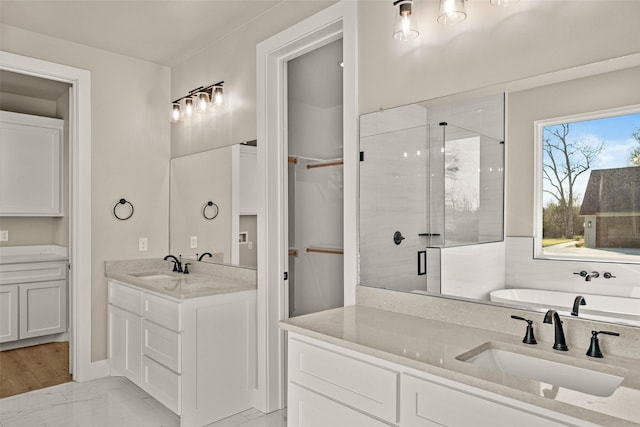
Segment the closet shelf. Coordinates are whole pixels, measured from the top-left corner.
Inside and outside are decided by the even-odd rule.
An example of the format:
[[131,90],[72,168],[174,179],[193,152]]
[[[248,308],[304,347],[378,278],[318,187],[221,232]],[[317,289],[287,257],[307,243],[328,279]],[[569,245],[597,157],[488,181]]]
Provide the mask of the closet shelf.
[[332,254],[343,255],[344,253],[343,249],[339,248],[328,248],[312,247],[308,247],[306,250],[307,253],[317,253]]

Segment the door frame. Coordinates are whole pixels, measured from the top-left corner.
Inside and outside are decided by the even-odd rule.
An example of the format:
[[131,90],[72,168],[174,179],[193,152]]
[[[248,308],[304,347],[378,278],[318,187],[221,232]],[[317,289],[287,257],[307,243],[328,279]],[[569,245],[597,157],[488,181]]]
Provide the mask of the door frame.
[[70,217],[69,288],[70,365],[74,381],[83,381],[108,375],[108,364],[106,360],[93,362],[91,358],[91,285],[92,281],[91,270],[92,255],[91,250],[91,90],[91,75],[90,71],[12,53],[0,51],[0,69],[70,84],[69,117],[70,188],[69,213]]
[[359,154],[358,149],[357,102],[358,98],[357,29],[357,1],[343,0],[256,45],[257,47],[257,102],[258,176],[264,178],[258,208],[258,236],[257,343],[257,383],[254,406],[265,413],[285,407],[285,334],[279,328],[278,321],[287,318],[285,282],[283,277],[287,267],[286,208],[286,62],[343,36],[343,82],[344,216],[344,305],[354,304],[357,281],[357,187]]

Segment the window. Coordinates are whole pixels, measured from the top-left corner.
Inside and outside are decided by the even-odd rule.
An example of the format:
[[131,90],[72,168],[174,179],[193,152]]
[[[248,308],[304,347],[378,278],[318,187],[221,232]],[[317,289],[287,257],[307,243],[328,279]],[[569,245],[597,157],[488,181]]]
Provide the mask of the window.
[[537,197],[538,223],[537,256],[547,258],[640,263],[640,146],[640,105],[620,109],[536,122],[537,168],[539,175]]

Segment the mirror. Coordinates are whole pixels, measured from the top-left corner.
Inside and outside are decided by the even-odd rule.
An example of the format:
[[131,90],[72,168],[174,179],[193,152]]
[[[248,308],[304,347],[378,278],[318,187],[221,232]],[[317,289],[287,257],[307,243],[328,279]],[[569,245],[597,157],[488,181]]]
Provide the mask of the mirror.
[[255,268],[257,264],[257,220],[256,149],[255,141],[247,144],[239,144],[205,151],[171,159],[170,164],[171,176],[170,183],[170,253],[194,260],[199,259],[204,262],[223,263]]
[[[565,260],[536,258],[534,249],[538,243],[537,222],[541,172],[535,171],[534,123],[538,121],[640,104],[640,94],[623,89],[637,85],[640,64],[627,62],[623,68],[611,61],[476,91],[366,114],[360,117],[360,148],[365,154],[360,169],[360,285],[391,289],[543,311],[553,308],[569,316],[576,296],[583,295],[588,305],[580,307],[579,317],[640,326],[640,288],[637,281],[640,271],[640,254],[631,261],[617,262],[598,260]],[[503,140],[501,103],[490,103],[506,91],[505,126],[508,132]],[[473,121],[474,114],[482,119]]]

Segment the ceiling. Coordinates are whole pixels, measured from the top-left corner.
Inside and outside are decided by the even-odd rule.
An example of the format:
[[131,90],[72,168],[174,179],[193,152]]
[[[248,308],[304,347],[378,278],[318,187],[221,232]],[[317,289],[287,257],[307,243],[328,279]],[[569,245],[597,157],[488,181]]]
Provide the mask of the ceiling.
[[0,22],[23,29],[168,66],[174,66],[197,54],[212,43],[254,19],[284,0],[28,0],[0,0]]

